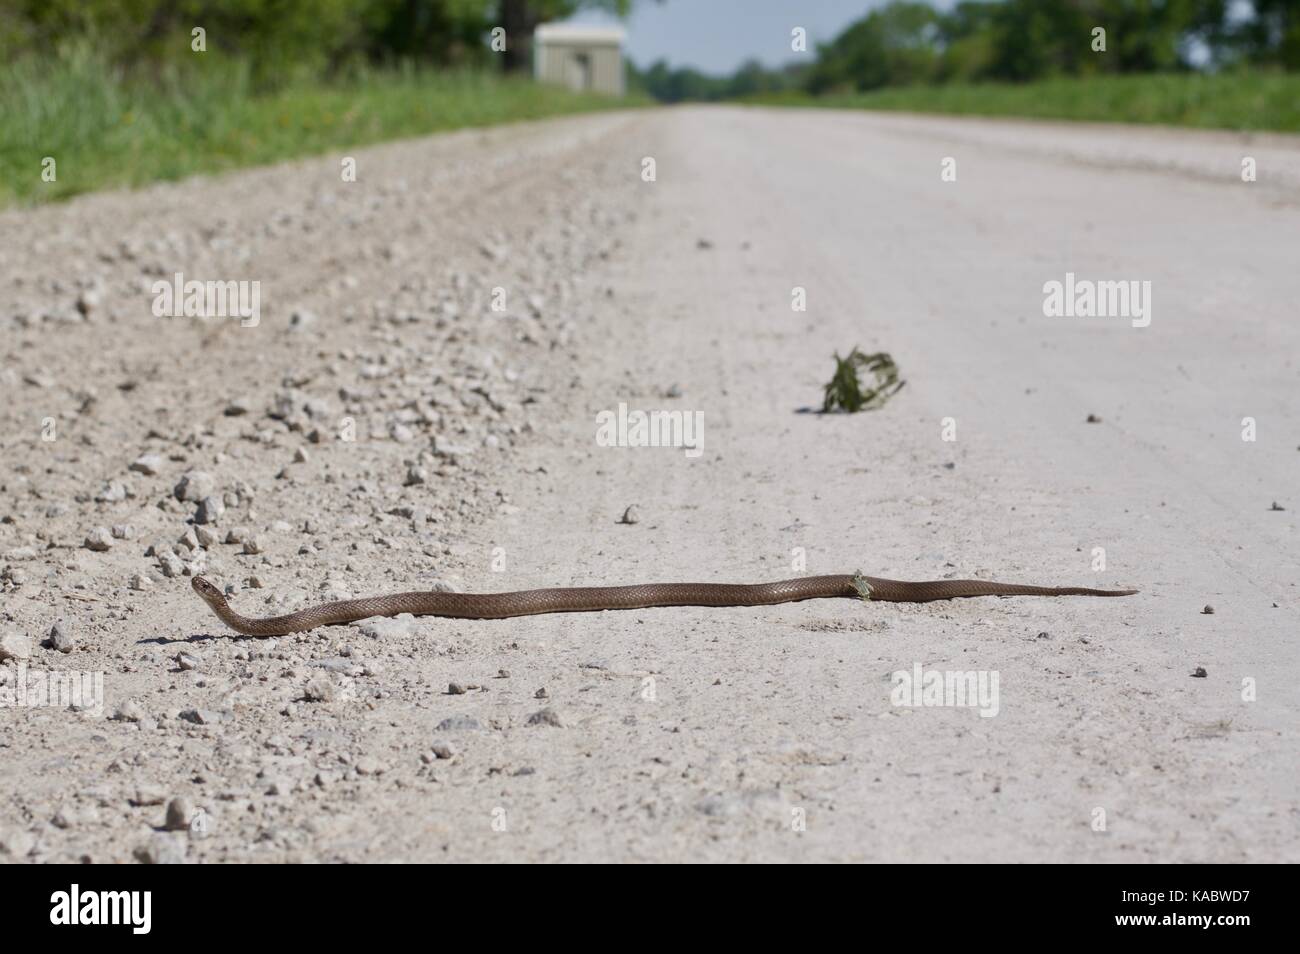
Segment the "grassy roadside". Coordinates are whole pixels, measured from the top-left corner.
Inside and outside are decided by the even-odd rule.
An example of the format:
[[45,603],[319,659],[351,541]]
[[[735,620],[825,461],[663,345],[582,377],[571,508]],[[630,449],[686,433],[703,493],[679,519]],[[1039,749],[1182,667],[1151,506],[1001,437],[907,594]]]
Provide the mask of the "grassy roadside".
[[[93,190],[169,180],[451,129],[641,104],[637,98],[617,99],[538,86],[528,79],[505,79],[493,74],[397,70],[364,72],[334,83],[300,81],[271,94],[256,95],[241,64],[214,62],[212,69],[142,81],[129,79],[85,51],[73,51],[52,62],[26,61],[0,66],[0,206],[47,201]],[[55,159],[56,181],[42,181],[43,158]]]
[[846,108],[985,116],[1157,124],[1189,127],[1260,131],[1300,132],[1300,74],[1255,73],[1212,75],[1165,74],[1051,79],[1022,84],[964,84],[886,89],[869,93],[813,97],[802,94],[782,94],[745,99],[750,103],[807,107]]

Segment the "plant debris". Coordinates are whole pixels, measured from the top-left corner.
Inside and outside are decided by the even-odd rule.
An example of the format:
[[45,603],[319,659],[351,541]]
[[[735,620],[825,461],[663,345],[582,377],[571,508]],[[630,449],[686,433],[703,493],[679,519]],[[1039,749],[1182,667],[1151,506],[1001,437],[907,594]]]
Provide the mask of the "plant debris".
[[[835,354],[836,368],[833,377],[825,386],[822,413],[841,411],[849,413],[880,408],[904,386],[905,382],[899,379],[896,364],[889,353],[863,354],[856,346],[845,359]],[[874,386],[864,387],[859,373],[870,374],[874,380]]]

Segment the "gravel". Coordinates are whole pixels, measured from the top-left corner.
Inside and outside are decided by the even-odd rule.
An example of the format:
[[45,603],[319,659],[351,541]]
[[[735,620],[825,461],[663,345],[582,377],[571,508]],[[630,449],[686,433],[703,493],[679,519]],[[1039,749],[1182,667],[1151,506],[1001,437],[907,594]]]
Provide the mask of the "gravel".
[[[1284,190],[1232,180],[1234,139],[1194,178],[1166,174],[1159,162],[1194,138],[1171,130],[1146,138],[1150,167],[1130,173],[1118,147],[1105,163],[1061,160],[1058,125],[715,108],[591,115],[366,148],[361,182],[340,183],[336,156],[11,211],[0,277],[6,360],[0,373],[0,646],[65,625],[76,646],[7,655],[0,681],[45,668],[102,675],[105,718],[66,707],[4,708],[0,860],[124,863],[658,860],[1295,861],[1293,713],[1273,690],[1293,683],[1286,549],[1297,509],[1264,512],[1294,459],[1267,442],[1291,432],[1283,371],[1258,357],[1289,355]],[[858,569],[890,576],[991,574],[1142,585],[1134,600],[974,600],[920,607],[821,601],[750,609],[672,609],[486,621],[399,617],[264,640],[232,634],[189,588],[202,571],[248,616],[276,616],[332,598],[454,585],[471,592],[698,578],[727,583]],[[1142,241],[1172,317],[1150,328],[1045,323],[1033,315],[1043,281],[1125,238]],[[872,415],[812,417],[792,410],[817,399],[829,356],[856,343],[905,356],[909,388]],[[913,665],[1001,672],[1002,714],[893,707],[879,675]],[[263,281],[262,324],[153,318],[148,286],[179,269],[195,279]],[[593,414],[620,404],[705,413],[704,452],[597,446]],[[1245,458],[1216,401],[1228,392],[1273,422]],[[939,144],[959,140],[982,176],[963,187],[928,174]],[[177,797],[214,820],[208,831],[158,831]],[[1090,127],[1066,151],[1137,142],[1143,133]],[[85,288],[97,289],[90,321],[65,324]],[[789,287],[807,282],[814,310],[791,316]],[[635,157],[660,154],[660,182],[641,182]],[[1250,320],[1222,333],[1224,292]],[[1194,244],[1177,230],[1232,215]],[[1087,828],[1094,806],[1116,821],[1103,836]],[[952,414],[961,440],[941,445],[939,420]],[[1059,256],[1062,222],[1074,224],[1075,252]],[[1111,570],[1090,573],[1092,548],[1105,546]],[[1273,146],[1271,167],[1283,174],[1294,148]],[[1259,680],[1260,703],[1242,702],[1245,677]],[[806,810],[807,831],[790,831],[790,808]],[[56,440],[41,441],[37,422],[58,421]],[[1223,721],[1231,727],[1205,739],[1193,727]],[[108,527],[108,550],[82,546]],[[639,524],[614,525],[638,501]],[[1233,554],[1228,574],[1206,552]],[[1188,818],[1215,822],[1188,838]],[[1109,423],[1077,428],[1092,409]],[[784,181],[805,185],[774,202]]]

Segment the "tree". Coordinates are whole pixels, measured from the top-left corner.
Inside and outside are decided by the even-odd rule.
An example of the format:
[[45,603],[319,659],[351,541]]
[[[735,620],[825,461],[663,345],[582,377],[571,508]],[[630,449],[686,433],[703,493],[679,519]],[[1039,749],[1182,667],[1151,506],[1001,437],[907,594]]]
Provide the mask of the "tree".
[[499,0],[496,25],[505,29],[507,45],[503,55],[503,67],[506,72],[520,72],[531,68],[531,48],[533,32],[538,24],[556,19],[563,19],[583,8],[600,9],[624,18],[631,12],[632,0]]
[[1253,0],[1254,16],[1229,31],[1228,42],[1250,62],[1281,67],[1289,71],[1300,71],[1300,4],[1293,0]]
[[938,55],[937,41],[940,35],[940,16],[927,3],[898,1],[872,12],[850,26],[830,43],[819,47],[817,62],[810,72],[808,81],[811,92],[820,93],[835,89],[864,91],[888,85],[898,85],[923,81],[931,78]]
[[487,55],[482,39],[489,29],[492,10],[491,0],[368,0],[369,7],[365,15],[366,54],[369,59],[381,62],[394,59],[461,65],[471,62],[486,63]]

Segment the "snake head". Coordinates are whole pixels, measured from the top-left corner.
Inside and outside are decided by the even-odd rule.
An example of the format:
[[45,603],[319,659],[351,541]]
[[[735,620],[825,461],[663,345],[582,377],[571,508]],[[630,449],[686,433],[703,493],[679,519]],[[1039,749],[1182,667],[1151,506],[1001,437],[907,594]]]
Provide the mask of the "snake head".
[[196,593],[210,605],[218,605],[224,602],[224,596],[218,587],[200,576],[194,576],[191,581],[192,587]]

